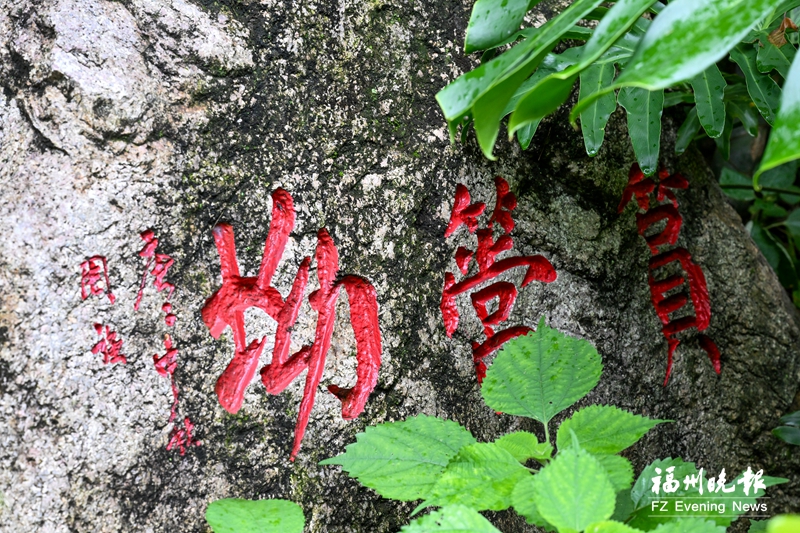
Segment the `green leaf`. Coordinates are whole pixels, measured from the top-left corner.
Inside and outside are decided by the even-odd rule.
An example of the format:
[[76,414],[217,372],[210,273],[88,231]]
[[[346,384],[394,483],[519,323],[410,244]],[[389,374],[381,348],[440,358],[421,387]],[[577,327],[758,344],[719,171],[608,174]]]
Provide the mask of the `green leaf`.
[[641,531],[630,527],[620,522],[608,520],[608,521],[598,522],[590,525],[586,528],[585,533],[641,533]]
[[214,533],[302,533],[304,528],[304,518],[302,510],[297,504],[284,500],[264,500],[222,499],[210,503],[207,508],[205,516],[207,521]]
[[524,150],[528,149],[532,139],[536,132],[541,121],[534,121],[517,130],[516,134],[521,147]]
[[[741,41],[758,22],[772,11],[774,0],[673,0],[652,22],[632,57],[612,88],[634,86],[654,91],[675,85],[700,73],[725,56],[728,50]],[[573,123],[583,109],[579,103],[572,111],[570,119]],[[585,100],[584,107],[591,102]]]
[[[586,150],[589,156],[595,156],[604,141],[604,131],[609,118],[617,107],[616,95],[612,92],[594,101],[580,116],[582,133]],[[592,65],[580,73],[580,87],[579,100],[585,98],[612,83],[615,73],[615,69],[612,63]]]
[[796,50],[792,44],[786,44],[779,48],[767,40],[761,44],[763,45],[758,48],[756,64],[759,71],[766,74],[770,73],[772,70],[776,70],[784,79],[788,78],[788,72],[796,54]]
[[751,236],[766,259],[778,276],[781,283],[784,287],[797,287],[797,274],[791,258],[783,245],[779,242],[766,230],[758,223],[753,220],[751,230]]
[[792,426],[781,426],[776,428],[772,431],[775,436],[786,442],[790,444],[796,445],[800,445],[800,428]]
[[[598,5],[603,0],[576,0],[556,17],[546,22],[535,36],[519,45],[525,47],[525,56],[492,81],[487,90],[477,95],[472,106],[472,115],[475,120],[475,133],[484,155],[491,160],[495,159],[492,152],[500,127],[500,119],[506,104],[520,85],[536,68],[544,57],[572,26]],[[514,120],[515,112],[509,120],[509,130]],[[558,90],[563,93],[564,89],[560,84]],[[517,108],[526,100],[522,99]]]
[[619,91],[618,100],[620,105],[624,107],[627,113],[628,132],[639,164],[645,175],[653,175],[657,169],[660,146],[661,124],[661,118],[663,107],[664,94],[663,90],[651,91],[635,87],[624,87]]
[[511,506],[511,494],[516,484],[530,475],[527,469],[520,464],[517,459],[502,447],[494,443],[478,443],[464,446],[456,456],[451,460],[426,499],[414,512],[429,506],[442,506],[450,504],[463,504],[477,510],[502,510]]
[[627,69],[619,78],[619,86],[630,85],[645,88],[652,91],[662,89],[693,77],[721,59],[732,48],[771,10],[775,0],[673,0],[651,23]]
[[693,93],[677,90],[673,90],[675,91],[665,92],[664,107],[665,108],[671,107],[679,104],[686,103],[695,103],[695,98]]
[[714,138],[719,137],[723,132],[725,121],[725,105],[723,101],[724,91],[727,85],[716,64],[711,66],[691,79],[691,84],[694,91],[697,113],[699,120],[709,137]]
[[[800,411],[796,411],[788,414],[780,418],[780,422],[785,425],[800,427]],[[800,213],[797,217],[800,223]]]
[[621,521],[626,522],[634,510],[634,505],[631,499],[631,489],[627,489],[620,491],[616,494],[616,498],[614,514],[611,516],[612,520]]
[[767,529],[767,525],[768,521],[766,520],[758,520],[750,519],[750,526],[747,533],[766,533]]
[[356,434],[357,442],[347,446],[344,454],[322,461],[322,465],[340,464],[350,476],[358,479],[362,484],[375,490],[384,497],[404,501],[411,501],[426,497],[450,461],[462,447],[476,442],[473,436],[457,423],[423,415],[419,415],[405,421],[381,424],[367,427],[364,433]]
[[609,519],[614,510],[615,494],[604,468],[591,454],[581,449],[570,448],[561,452],[534,477],[533,498],[542,517],[561,531],[583,531],[589,524]]
[[760,113],[769,124],[773,126],[778,111],[781,89],[772,78],[759,72],[756,65],[757,51],[751,46],[741,45],[731,50],[731,59],[738,64],[745,76],[748,92]]
[[768,200],[758,198],[750,208],[750,212],[756,217],[757,213],[761,213],[759,217],[762,221],[765,218],[782,218],[787,216],[787,211],[782,207],[774,203],[774,199]]
[[[619,0],[608,10],[595,29],[591,37],[584,47],[580,62],[558,74],[553,74],[538,83],[536,87],[517,105],[508,125],[509,137],[518,129],[529,122],[540,120],[557,109],[569,96],[575,80],[582,71],[592,65],[620,39],[653,2],[653,0]],[[609,77],[608,84],[613,80],[613,65],[610,65]]]
[[692,519],[679,519],[669,523],[661,525],[652,531],[654,533],[725,533],[725,528],[717,525],[712,521],[696,518]]
[[568,336],[547,326],[542,318],[536,331],[507,342],[498,354],[488,371],[481,390],[485,402],[493,410],[536,419],[546,425],[554,416],[580,399],[595,387],[602,371],[601,358],[597,351],[588,341]]
[[419,518],[402,528],[400,533],[501,533],[490,522],[475,510],[462,505],[451,505],[444,507],[440,510]]
[[512,504],[516,512],[525,517],[528,523],[544,528],[548,531],[554,531],[553,526],[543,518],[539,512],[535,499],[534,492],[534,488],[538,474],[524,479],[519,482],[512,493]]
[[574,431],[582,449],[594,454],[616,454],[636,443],[641,438],[651,429],[657,425],[667,421],[644,417],[625,411],[614,406],[591,405],[576,412],[562,423],[557,432],[557,446],[560,451],[570,446],[570,432]]
[[725,126],[722,135],[714,139],[714,140],[724,159],[727,160],[730,158],[730,142],[733,126],[733,122],[731,114],[727,114],[726,117]]
[[[685,462],[678,457],[655,461],[645,468],[637,480],[631,492],[631,497],[635,508],[631,518],[627,523],[632,526],[649,532],[658,524],[678,524],[671,515],[680,515],[688,518],[713,516],[713,521],[719,526],[727,526],[745,511],[735,511],[731,502],[735,501],[750,505],[756,503],[757,498],[764,496],[765,492],[762,488],[757,491],[750,488],[748,496],[744,492],[744,485],[736,482],[743,476],[734,477],[732,472],[726,473],[726,487],[735,489],[731,492],[709,492],[706,487],[710,477],[716,477],[720,472],[709,473],[704,470],[701,480],[704,488],[701,500],[705,503],[724,505],[724,511],[711,513],[707,510],[676,509],[676,502],[681,501],[685,503],[691,498],[700,498],[698,486],[685,486],[684,481],[687,477],[700,476],[694,463]],[[672,473],[675,481],[679,483],[677,490],[671,493],[665,493],[663,483],[666,481],[669,467],[676,467]],[[662,487],[658,495],[652,491],[653,480],[655,476],[661,476]],[[786,481],[764,475],[762,479],[767,487]],[[655,501],[668,501],[667,512],[654,512],[654,509],[660,509],[660,505],[650,506]],[[673,530],[682,533],[695,530],[691,522],[685,521],[686,529]],[[660,474],[655,471],[656,467],[662,470]],[[706,531],[706,529],[697,529],[697,531]],[[662,531],[673,531],[668,528]]]
[[696,107],[694,107],[688,112],[685,120],[679,129],[676,136],[675,152],[679,154],[683,153],[697,134],[701,126],[699,119],[698,119]]
[[759,189],[758,180],[763,172],[800,157],[800,130],[797,126],[800,122],[800,61],[794,61],[785,82],[781,97],[780,111],[774,124],[758,170],[754,176],[754,186]]
[[[525,15],[529,9],[529,0],[477,0],[474,5],[466,31],[465,48],[465,53],[489,49],[501,43],[513,34],[518,31]],[[540,0],[530,1],[530,8]]]
[[757,110],[753,104],[742,103],[737,101],[727,101],[726,106],[727,112],[735,118],[739,120],[749,135],[754,136],[758,135],[758,114]]
[[767,533],[797,533],[800,529],[800,515],[782,515],[774,517],[770,520],[767,526]]
[[719,183],[726,195],[737,200],[750,201],[755,198],[755,194],[752,188],[752,180],[745,176],[728,167],[723,167],[720,177]]
[[523,431],[518,431],[503,436],[494,442],[495,444],[506,450],[520,462],[523,463],[532,458],[540,462],[545,462],[551,458],[553,449],[549,443],[539,443],[536,435]]
[[593,454],[606,471],[615,493],[631,488],[633,481],[633,467],[629,460],[622,456],[616,455]]

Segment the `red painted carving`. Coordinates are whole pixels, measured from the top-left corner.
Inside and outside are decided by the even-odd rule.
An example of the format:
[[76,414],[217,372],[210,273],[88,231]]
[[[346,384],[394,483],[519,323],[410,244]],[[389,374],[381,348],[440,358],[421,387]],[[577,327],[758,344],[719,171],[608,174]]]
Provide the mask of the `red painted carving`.
[[[134,305],[134,310],[138,310],[143,296],[143,292],[147,282],[148,274],[154,277],[153,284],[158,292],[167,291],[166,301],[170,299],[175,288],[174,285],[165,281],[166,276],[170,267],[174,264],[174,260],[168,255],[155,253],[159,243],[152,229],[141,232],[140,237],[145,241],[145,245],[139,253],[140,256],[147,259],[140,286]],[[170,327],[174,325],[177,319],[176,315],[171,313],[171,305],[167,302],[162,306],[162,310],[166,313],[165,322]]]
[[[80,264],[81,270],[81,296],[83,300],[87,299],[89,295],[101,295],[106,294],[111,304],[114,304],[116,298],[111,292],[108,274],[107,259],[103,256],[95,255]],[[104,286],[100,286],[100,282],[104,282]]]
[[120,353],[122,348],[123,340],[118,338],[116,332],[112,331],[109,326],[105,325],[105,331],[102,324],[95,323],[94,328],[97,334],[105,337],[95,344],[91,351],[95,355],[99,353],[103,353],[103,364],[109,364],[120,363],[125,364],[127,361],[125,356]]
[[[162,355],[155,354],[153,357],[154,365],[158,373],[165,377],[169,377],[173,396],[173,401],[168,423],[174,423],[177,416],[179,401],[179,389],[176,382],[174,374],[177,368],[177,360],[178,350],[173,344],[170,335],[165,335],[164,341],[165,353]],[[167,450],[178,448],[180,455],[184,455],[187,448],[194,446],[199,446],[203,443],[194,439],[191,433],[194,427],[189,417],[184,417],[182,428],[178,422],[174,425],[170,435],[170,440],[167,446]]]
[[193,438],[192,433],[195,425],[190,421],[189,417],[185,417],[183,423],[184,424],[182,428],[176,425],[173,429],[170,435],[170,439],[166,447],[168,451],[176,447],[179,451],[179,455],[183,456],[188,448],[192,446],[199,446],[203,444],[201,442]]
[[218,380],[215,389],[221,405],[234,414],[241,407],[245,389],[253,379],[266,338],[252,340],[248,345],[243,314],[250,307],[258,307],[278,323],[271,363],[261,369],[261,379],[269,394],[280,394],[304,369],[308,369],[290,459],[294,460],[299,450],[323,371],[332,336],[335,318],[335,304],[342,288],[347,292],[350,308],[350,318],[357,344],[357,382],[351,390],[332,385],[327,388],[342,401],[342,418],[353,419],[362,412],[369,395],[376,386],[382,351],[378,319],[377,295],[374,288],[366,279],[352,275],[338,276],[338,251],[327,231],[320,228],[315,256],[320,289],[309,294],[309,304],[318,315],[314,342],[290,356],[291,330],[296,321],[308,281],[311,258],[305,257],[301,263],[288,296],[284,299],[271,282],[295,222],[295,212],[291,195],[283,189],[277,189],[272,195],[273,203],[272,218],[259,272],[256,277],[242,277],[239,272],[232,227],[226,223],[217,225],[213,232],[221,263],[222,285],[206,303],[201,316],[215,339],[230,325],[233,334],[235,349],[234,357]]
[[[478,229],[478,218],[485,209],[485,203],[470,204],[470,196],[466,186],[457,184],[454,206],[444,237],[450,236],[464,224],[471,233],[477,233],[477,249],[475,253],[463,247],[459,247],[455,254],[456,263],[462,274],[467,275],[473,255],[477,266],[477,272],[457,282],[452,272],[446,272],[443,292],[440,306],[447,335],[451,337],[459,325],[459,315],[456,300],[459,295],[469,292],[473,307],[484,328],[485,342],[473,342],[473,361],[479,383],[484,379],[486,370],[484,359],[512,338],[528,333],[532,328],[516,326],[495,333],[495,327],[508,318],[518,293],[516,286],[510,282],[498,281],[488,285],[484,283],[497,277],[504,272],[517,267],[527,267],[522,283],[523,287],[534,281],[551,282],[556,279],[556,272],[548,260],[540,255],[510,257],[498,260],[499,254],[513,249],[513,241],[510,234],[515,224],[511,214],[518,202],[504,179],[496,177],[495,181],[497,196],[495,207],[486,228]],[[498,309],[490,315],[486,306],[496,298],[498,302]],[[504,233],[495,240],[493,235],[494,223],[498,224]]]
[[[687,189],[689,184],[685,177],[677,173],[671,175],[665,170],[660,171],[658,184],[651,178],[645,178],[638,165],[634,163],[629,174],[629,180],[618,208],[620,214],[632,199],[636,198],[639,209],[645,212],[636,214],[638,233],[645,239],[654,257],[650,258],[648,281],[653,305],[662,324],[662,332],[668,343],[668,359],[664,386],[668,383],[672,368],[674,353],[681,341],[674,336],[692,327],[701,332],[708,328],[711,316],[710,303],[706,282],[702,269],[692,261],[690,253],[684,248],[676,248],[662,252],[659,247],[668,244],[676,244],[682,222],[674,189]],[[721,373],[720,351],[708,336],[700,334],[699,344],[707,354],[716,373]],[[673,274],[661,279],[656,279],[653,273],[673,263],[677,264],[686,275]],[[694,314],[671,319],[670,315],[684,308],[691,299]],[[649,229],[663,220],[665,224],[663,230],[650,233]],[[667,294],[676,289],[687,283],[688,296],[681,292]],[[651,209],[651,194],[656,191],[656,202],[670,201],[665,204],[656,203]]]

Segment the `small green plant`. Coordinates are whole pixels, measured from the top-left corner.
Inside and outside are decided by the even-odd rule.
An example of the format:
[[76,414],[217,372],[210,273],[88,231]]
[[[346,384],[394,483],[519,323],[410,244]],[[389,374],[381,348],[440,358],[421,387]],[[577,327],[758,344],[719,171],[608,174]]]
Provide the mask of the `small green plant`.
[[[678,519],[674,514],[653,512],[653,502],[665,499],[652,491],[654,480],[663,472],[672,473],[678,482],[693,476],[703,479],[695,464],[672,458],[656,461],[646,467],[634,484],[632,463],[618,454],[641,439],[650,429],[666,421],[647,418],[611,406],[593,405],[577,410],[558,427],[553,440],[549,426],[553,418],[589,393],[598,383],[602,370],[601,356],[589,342],[565,335],[547,326],[542,319],[536,331],[508,342],[496,357],[482,386],[483,399],[492,410],[534,419],[544,425],[545,442],[540,442],[535,434],[519,430],[488,443],[479,443],[468,430],[454,422],[424,415],[367,428],[342,455],[322,461],[322,465],[340,465],[352,477],[387,498],[404,501],[422,500],[413,514],[431,506],[441,509],[416,519],[401,530],[406,533],[439,532],[483,533],[498,532],[478,511],[514,509],[530,523],[561,533],[634,533],[651,530],[660,533],[719,533],[742,513],[722,504],[734,498],[746,504],[754,504],[764,489],[745,492],[738,478],[724,487],[730,492],[711,492],[704,501],[718,504],[713,519],[708,519],[708,510],[687,511]],[[688,491],[677,487],[670,496],[687,497]],[[766,487],[785,480],[763,477]]]
[[787,443],[795,445],[800,445],[800,410],[781,417],[780,422],[782,425],[773,430],[774,435]]
[[214,533],[302,533],[305,525],[302,509],[296,504],[289,501],[276,499],[268,500],[222,499],[210,503],[206,511],[206,520],[211,527]]

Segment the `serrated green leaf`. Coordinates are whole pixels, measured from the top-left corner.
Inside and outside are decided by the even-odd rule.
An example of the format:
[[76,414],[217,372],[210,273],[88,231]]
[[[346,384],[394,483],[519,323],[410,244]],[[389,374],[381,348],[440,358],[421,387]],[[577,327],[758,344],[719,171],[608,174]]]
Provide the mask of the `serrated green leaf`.
[[679,519],[669,523],[663,524],[653,530],[653,533],[725,533],[725,528],[716,524],[712,521],[696,518],[692,519]]
[[535,483],[536,476],[531,476],[520,481],[515,488],[512,494],[512,504],[516,512],[525,517],[527,522],[545,529],[548,532],[555,531],[554,527],[543,518],[538,510],[533,491]]
[[302,533],[305,525],[302,509],[295,503],[284,500],[264,500],[222,499],[210,503],[207,508],[205,516],[214,533]]
[[452,504],[463,504],[477,510],[502,510],[511,506],[511,494],[516,484],[531,474],[509,452],[494,443],[478,443],[464,446],[454,458],[450,461],[432,489],[425,502],[419,505],[414,512],[429,506],[442,506]]
[[[526,57],[498,77],[486,91],[475,98],[472,110],[476,135],[480,146],[485,156],[491,160],[495,159],[492,153],[497,137],[503,109],[520,84],[532,73],[546,55],[566,32],[587,13],[600,4],[602,0],[575,0],[559,15],[545,23],[533,39],[529,39],[533,44],[521,43],[529,48]],[[509,129],[514,119],[514,114],[509,120]],[[517,108],[527,99],[523,98]],[[559,86],[560,91],[565,90]]]
[[800,428],[792,426],[781,426],[776,428],[772,431],[775,436],[786,442],[790,444],[796,445],[800,445]]
[[750,519],[750,526],[747,533],[766,533],[767,529],[767,520],[758,520]]
[[792,44],[788,43],[779,48],[767,40],[757,49],[757,58],[756,62],[758,70],[763,73],[767,74],[776,69],[785,80],[788,76],[788,72],[796,54],[796,50]]
[[404,501],[411,501],[426,497],[450,461],[462,447],[476,442],[473,436],[457,423],[423,415],[400,422],[388,423],[367,427],[365,432],[356,435],[357,442],[347,446],[344,454],[322,461],[321,465],[341,465],[350,476],[356,478],[364,485],[375,490],[384,497]]
[[716,64],[711,66],[690,80],[694,93],[698,118],[709,137],[714,138],[719,137],[723,132],[725,121],[725,105],[723,101],[724,91],[727,85]]
[[783,515],[772,518],[767,525],[767,533],[797,533],[800,529],[800,515]]
[[413,521],[401,529],[401,533],[501,533],[492,524],[475,510],[462,505],[450,505]]
[[[510,137],[518,129],[528,123],[541,119],[554,111],[567,100],[570,94],[575,80],[583,70],[591,66],[618,41],[653,2],[653,0],[620,0],[609,9],[599,23],[585,46],[580,61],[573,66],[559,73],[551,75],[539,82],[527,96],[520,101],[509,121],[508,129]],[[613,81],[613,65],[609,65],[611,77]]]
[[[683,481],[689,477],[698,476],[699,472],[693,463],[685,462],[680,459],[667,458],[655,461],[645,468],[637,480],[631,492],[631,497],[635,509],[627,523],[633,527],[649,531],[659,524],[667,525],[682,522],[687,525],[687,529],[679,529],[674,531],[683,533],[695,530],[690,528],[691,522],[682,520],[674,521],[673,515],[681,515],[687,518],[708,516],[709,512],[700,508],[696,510],[686,509],[676,510],[676,501],[685,502],[690,498],[701,497],[698,487],[686,486]],[[764,489],[754,490],[749,488],[749,495],[744,494],[744,484],[736,482],[743,476],[734,477],[731,473],[727,473],[726,487],[735,489],[731,492],[708,492],[707,485],[709,478],[717,476],[720,472],[709,473],[704,470],[701,480],[704,488],[702,496],[704,503],[717,504],[719,509],[724,503],[724,511],[713,512],[713,521],[719,526],[726,526],[746,511],[735,511],[731,502],[735,501],[750,505],[755,504],[757,499],[765,494]],[[672,475],[679,484],[676,491],[669,493],[664,493],[663,486],[670,467],[675,467]],[[654,512],[651,504],[655,501],[668,501],[667,512]],[[769,487],[787,480],[762,476],[765,486]],[[653,479],[660,475],[662,484],[658,495],[652,491]],[[661,470],[660,474],[656,473],[656,468]]]
[[549,443],[539,443],[536,435],[523,431],[518,431],[503,436],[495,441],[496,444],[507,451],[519,461],[523,463],[532,458],[540,462],[545,462],[551,458],[553,449]]
[[484,399],[488,406],[496,411],[535,419],[546,425],[557,414],[584,396],[597,385],[602,369],[601,359],[596,349],[587,341],[568,336],[547,326],[542,318],[536,331],[507,342],[498,354],[488,371],[481,390]]
[[594,454],[616,454],[631,446],[644,436],[648,431],[666,420],[651,419],[628,412],[613,406],[591,405],[576,412],[562,423],[557,432],[557,446],[560,451],[570,446],[570,431],[574,431],[582,449]]
[[634,510],[634,506],[631,497],[631,489],[626,489],[618,492],[616,495],[615,509],[611,519],[617,521],[626,522]]
[[757,222],[753,221],[751,228],[751,236],[766,259],[778,276],[781,283],[784,287],[797,287],[797,274],[790,256],[784,246]]
[[726,101],[726,107],[727,113],[739,120],[749,135],[754,136],[758,135],[758,112],[753,103],[748,104],[736,101]]
[[687,116],[677,133],[676,137],[675,152],[679,154],[683,153],[700,130],[701,125],[697,115],[696,107],[693,107],[687,114]]
[[[731,48],[741,41],[758,22],[772,11],[774,0],[673,0],[650,24],[635,53],[612,87],[635,86],[653,91],[662,89],[690,79],[721,59]],[[570,119],[573,123],[582,110],[580,103],[572,111]],[[588,99],[583,105],[589,105]]]
[[605,470],[615,492],[619,492],[631,488],[633,481],[633,467],[629,460],[624,457],[618,455],[602,454],[592,454],[598,460]]
[[534,477],[533,496],[541,516],[560,531],[583,531],[589,524],[609,519],[614,510],[615,494],[604,468],[592,455],[581,449],[570,448],[559,452],[557,456]]
[[645,175],[653,175],[657,170],[660,146],[661,126],[661,117],[663,109],[664,94],[663,90],[651,91],[635,87],[625,87],[619,90],[618,102],[626,110],[629,135],[640,167]]
[[465,53],[470,53],[479,50],[486,50],[498,45],[513,34],[518,31],[525,15],[529,9],[539,2],[539,0],[477,0],[474,5],[466,31],[465,46]]
[[789,161],[796,160],[800,155],[800,130],[797,126],[800,122],[800,61],[794,61],[785,82],[781,97],[780,109],[776,120],[774,124],[758,170],[754,176],[754,184],[758,189],[758,179],[762,173]]
[[727,167],[723,167],[721,172],[719,184],[727,196],[738,200],[749,201],[755,199],[755,194],[752,188],[752,180],[749,178]]
[[731,59],[738,64],[744,74],[748,91],[754,103],[763,117],[770,125],[774,124],[777,114],[782,90],[772,78],[759,72],[756,65],[757,51],[750,45],[740,45],[731,50]]
[[586,529],[584,533],[642,533],[641,530],[635,529],[628,526],[623,523],[609,520],[589,525]]
[[[604,137],[604,131],[610,116],[616,108],[617,103],[615,93],[611,92],[602,97],[595,100],[580,116],[582,133],[586,150],[589,156],[595,156],[603,143]],[[615,73],[615,66],[611,63],[593,65],[580,72],[580,85],[579,100],[585,98],[612,83]]]

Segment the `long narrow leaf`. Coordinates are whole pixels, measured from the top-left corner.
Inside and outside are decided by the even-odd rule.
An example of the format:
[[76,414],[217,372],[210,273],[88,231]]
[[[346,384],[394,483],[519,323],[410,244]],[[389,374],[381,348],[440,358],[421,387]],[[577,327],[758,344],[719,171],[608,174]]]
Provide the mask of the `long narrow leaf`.
[[800,158],[800,118],[800,61],[796,60],[792,65],[785,82],[781,98],[780,110],[774,125],[760,165],[754,176],[754,187],[759,191],[758,179],[762,173],[784,163]]
[[698,118],[696,108],[692,108],[687,114],[687,116],[684,122],[678,130],[675,147],[675,152],[679,154],[683,153],[697,134],[701,126],[700,122]]
[[591,65],[605,53],[621,37],[626,34],[629,29],[653,3],[653,0],[620,0],[607,12],[595,29],[592,36],[584,47],[580,62],[558,74],[554,74],[542,80],[517,106],[509,121],[508,129],[510,137],[519,128],[532,121],[540,120],[557,109],[569,96],[575,80],[582,71]]
[[629,135],[639,164],[645,175],[653,175],[657,169],[660,146],[661,124],[661,117],[663,109],[664,90],[652,91],[636,87],[625,87],[619,91],[618,101],[626,110]]
[[527,11],[541,0],[517,0],[477,0],[474,5],[466,31],[465,48],[465,53],[492,48],[503,41],[518,30]]
[[724,90],[727,85],[716,64],[711,66],[693,78],[691,84],[694,91],[698,119],[710,138],[719,137],[723,132],[725,121],[725,105],[723,101]]
[[[606,91],[626,86],[632,86],[655,90],[661,89],[692,78],[719,60],[765,17],[772,12],[775,0],[674,0],[660,13],[650,25],[634,55],[613,86]],[[570,119],[573,123],[590,101],[586,100],[573,108]]]
[[[603,143],[605,127],[611,114],[616,108],[616,95],[612,92],[597,100],[581,115],[581,127],[586,151],[589,156],[595,156]],[[583,99],[609,85],[613,82],[615,71],[613,63],[592,65],[580,73],[580,92],[579,99]]]
[[741,45],[731,50],[731,59],[738,64],[745,76],[748,92],[759,111],[769,124],[773,125],[776,117],[780,99],[781,89],[772,78],[759,72],[756,65],[757,55],[756,49],[750,46]]
[[576,0],[559,15],[546,23],[535,37],[532,43],[523,43],[527,48],[526,55],[495,79],[487,90],[477,95],[472,106],[475,132],[484,155],[491,160],[495,159],[492,153],[499,130],[499,122],[506,104],[518,87],[535,69],[560,38],[588,13],[603,1],[601,0]]

